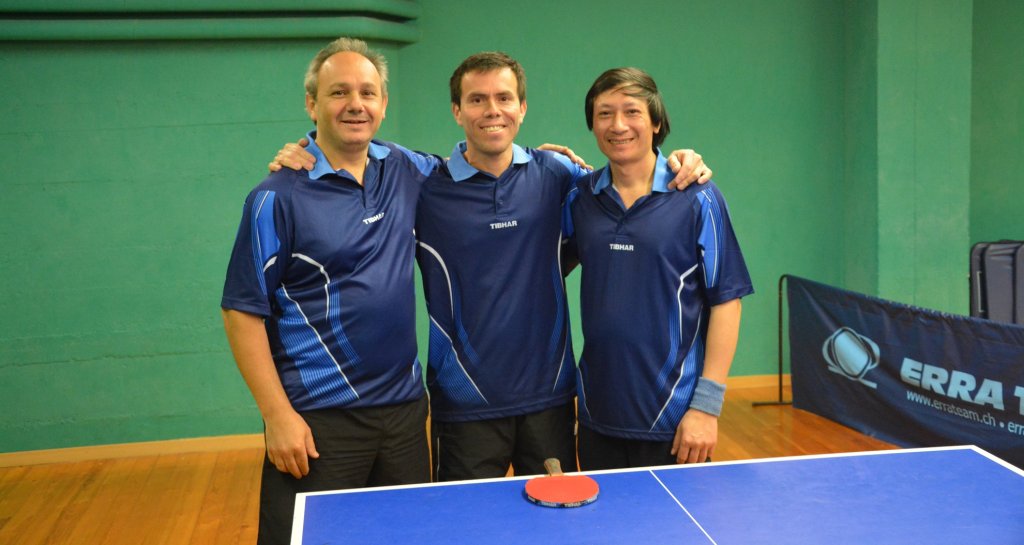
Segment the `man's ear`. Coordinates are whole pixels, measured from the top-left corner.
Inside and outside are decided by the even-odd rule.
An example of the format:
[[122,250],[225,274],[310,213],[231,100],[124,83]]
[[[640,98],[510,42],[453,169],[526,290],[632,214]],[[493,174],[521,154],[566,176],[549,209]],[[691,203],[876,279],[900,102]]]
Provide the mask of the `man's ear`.
[[315,98],[307,93],[305,96],[305,107],[307,114],[313,122],[316,125],[315,102]]
[[451,105],[452,113],[453,117],[458,125],[462,126],[460,118],[461,109],[459,104],[453,103]]

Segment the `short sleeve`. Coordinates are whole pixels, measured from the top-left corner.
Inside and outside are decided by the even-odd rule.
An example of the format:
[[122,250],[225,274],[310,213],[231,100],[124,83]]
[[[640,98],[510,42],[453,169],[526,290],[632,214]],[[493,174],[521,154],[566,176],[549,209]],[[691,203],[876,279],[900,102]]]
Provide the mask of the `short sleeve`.
[[221,305],[225,309],[237,310],[265,317],[271,315],[271,298],[280,281],[281,219],[277,212],[279,197],[275,191],[265,189],[252,191],[245,202],[243,212],[228,266]]
[[700,208],[698,231],[698,244],[701,249],[705,289],[710,304],[715,305],[745,296],[753,292],[751,280],[733,228],[724,198],[716,186],[709,182],[698,194],[698,201]]

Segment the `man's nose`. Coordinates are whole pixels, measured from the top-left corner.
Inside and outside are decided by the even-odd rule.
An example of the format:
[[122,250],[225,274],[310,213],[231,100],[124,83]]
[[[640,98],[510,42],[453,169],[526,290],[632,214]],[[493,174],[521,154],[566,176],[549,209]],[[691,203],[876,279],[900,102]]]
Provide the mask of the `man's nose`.
[[616,112],[613,116],[611,128],[617,131],[621,131],[626,129],[625,117],[622,113]]

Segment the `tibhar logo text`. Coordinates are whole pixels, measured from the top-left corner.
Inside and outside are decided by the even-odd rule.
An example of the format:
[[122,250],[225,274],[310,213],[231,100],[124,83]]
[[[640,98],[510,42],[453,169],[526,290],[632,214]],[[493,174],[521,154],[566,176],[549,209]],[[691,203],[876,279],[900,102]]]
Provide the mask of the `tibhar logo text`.
[[865,379],[865,375],[879,364],[880,354],[878,345],[870,339],[859,334],[851,328],[843,327],[833,333],[823,344],[822,352],[830,370],[847,378],[858,382],[872,388],[877,388],[877,384]]
[[380,220],[384,217],[385,214],[386,213],[382,212],[380,213],[370,217],[363,220],[362,219],[363,223],[368,225],[376,222]]
[[623,251],[634,252],[634,244],[628,244],[610,243],[610,249],[614,251]]
[[517,220],[509,220],[511,221],[498,222],[489,224],[492,230],[501,229],[512,228],[518,226]]

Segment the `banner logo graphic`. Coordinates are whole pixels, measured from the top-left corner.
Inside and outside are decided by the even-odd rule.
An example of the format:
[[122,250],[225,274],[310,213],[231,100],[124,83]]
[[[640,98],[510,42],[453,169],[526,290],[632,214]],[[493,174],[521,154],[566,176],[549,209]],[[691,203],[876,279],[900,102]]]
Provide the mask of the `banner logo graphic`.
[[848,327],[841,327],[832,334],[825,342],[822,347],[822,352],[830,371],[859,382],[869,387],[877,389],[877,384],[864,378],[867,373],[879,365],[880,353],[878,345],[870,339],[860,334]]

